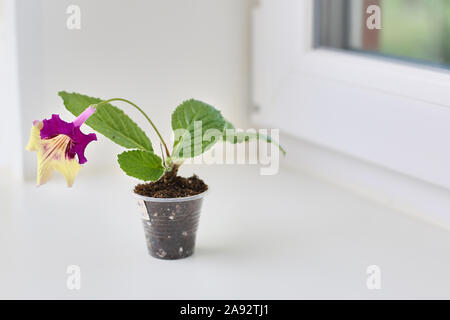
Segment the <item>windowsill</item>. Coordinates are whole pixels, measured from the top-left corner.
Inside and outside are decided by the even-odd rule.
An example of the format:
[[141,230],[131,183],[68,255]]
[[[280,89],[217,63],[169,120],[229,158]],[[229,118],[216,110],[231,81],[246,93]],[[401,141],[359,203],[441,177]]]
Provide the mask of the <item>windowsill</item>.
[[[363,298],[450,298],[448,271],[450,267],[450,234],[444,230],[427,224],[310,176],[285,169],[275,176],[260,176],[257,167],[231,166],[204,166],[194,170],[210,184],[211,190],[204,203],[197,241],[197,252],[187,260],[161,261],[148,256],[139,215],[131,191],[134,182],[127,177],[117,174],[94,176],[82,171],[73,189],[64,189],[62,181],[55,181],[41,188],[35,188],[32,183],[17,186],[1,185],[0,249],[3,261],[0,267],[0,298],[121,298],[176,299],[217,298],[240,299]],[[66,267],[73,264],[81,266],[81,291],[66,290]],[[366,267],[374,264],[380,266],[382,274],[382,290],[366,289]],[[184,170],[188,175],[193,169],[188,167]]]

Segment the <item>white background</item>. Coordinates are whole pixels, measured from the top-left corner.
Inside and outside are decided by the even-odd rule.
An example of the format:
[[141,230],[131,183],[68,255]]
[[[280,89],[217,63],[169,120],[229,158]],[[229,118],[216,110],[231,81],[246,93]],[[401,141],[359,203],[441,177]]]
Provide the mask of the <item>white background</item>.
[[[266,21],[261,34],[251,22],[253,0],[65,1],[59,0],[0,0],[1,157],[0,206],[0,298],[298,298],[449,298],[450,235],[444,227],[448,226],[449,190],[413,177],[320,143],[335,138],[326,127],[315,125],[307,117],[315,112],[303,114],[301,131],[292,130],[296,114],[288,113],[289,129],[269,100],[251,98],[268,96],[276,89],[298,47],[289,47],[290,39],[304,32],[304,24],[291,29],[287,22],[298,14],[300,0],[271,1],[270,10],[259,7],[259,22]],[[60,175],[40,189],[34,186],[36,155],[23,151],[32,121],[60,112],[68,122],[71,118],[57,95],[58,90],[76,91],[104,98],[125,97],[143,107],[158,125],[166,138],[170,139],[170,113],[184,99],[195,97],[216,106],[239,127],[248,127],[253,103],[260,104],[262,112],[253,118],[259,124],[279,127],[295,135],[307,129],[323,137],[319,144],[313,138],[282,135],[281,142],[289,152],[278,175],[261,177],[257,166],[185,166],[180,172],[186,176],[195,171],[211,186],[211,192],[205,199],[195,255],[182,261],[161,261],[148,257],[143,233],[131,190],[136,181],[122,174],[116,162],[116,154],[122,150],[103,137],[87,148],[88,162],[80,173],[72,189],[67,189]],[[382,272],[382,290],[372,292],[366,288],[366,267],[373,264],[380,265]],[[82,290],[73,292],[66,288],[66,267],[73,264],[81,266]],[[69,31],[66,27],[66,7],[77,3],[81,9],[81,30]],[[148,126],[135,111],[128,109],[128,113],[149,133]],[[255,39],[269,45],[263,50],[254,49]],[[368,137],[350,135],[359,143]],[[424,218],[438,226],[422,222]],[[325,98],[323,108],[330,108]],[[277,34],[280,26],[285,33]],[[342,98],[352,101],[350,95]]]
[[[6,96],[17,103],[2,102],[2,107],[8,117],[1,118],[6,124],[17,108],[20,113],[20,126],[11,126],[7,131],[21,137],[21,144],[26,145],[32,120],[50,117],[52,113],[61,113],[66,120],[72,119],[56,93],[61,90],[73,91],[103,98],[121,97],[129,99],[144,108],[163,133],[167,141],[171,139],[170,116],[173,109],[184,100],[191,98],[200,99],[219,108],[227,118],[240,127],[245,125],[249,95],[249,1],[238,0],[132,1],[78,1],[20,0],[16,1],[5,1],[4,6],[11,15],[16,8],[15,16],[8,16],[8,29],[4,31],[8,36],[16,32],[19,51],[18,61],[15,66],[19,71],[20,102],[12,90],[5,90]],[[121,150],[102,137],[96,148],[88,148],[89,169],[109,168],[117,170],[115,155]],[[66,8],[72,4],[78,4],[81,10],[81,30],[68,30],[66,26]],[[24,177],[29,179],[34,177],[35,159],[30,154],[14,158],[12,162],[23,161]],[[121,105],[150,135],[157,149],[156,137],[138,113]],[[8,74],[1,72],[6,83],[15,84],[11,77],[15,75],[9,63]],[[13,55],[14,43],[12,38],[5,46],[9,55]]]

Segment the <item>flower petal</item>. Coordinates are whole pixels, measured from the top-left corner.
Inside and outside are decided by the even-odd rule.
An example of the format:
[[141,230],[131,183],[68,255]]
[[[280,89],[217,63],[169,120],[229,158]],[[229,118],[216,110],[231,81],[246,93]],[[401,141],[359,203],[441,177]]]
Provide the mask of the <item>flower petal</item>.
[[76,126],[74,129],[73,135],[71,136],[73,143],[70,149],[72,149],[70,151],[77,154],[78,156],[78,161],[81,165],[88,161],[87,160],[84,154],[85,150],[85,149],[90,142],[98,140],[96,134],[92,133],[91,133],[87,135],[82,132],[81,133],[80,127]]
[[[71,139],[71,143],[68,145],[67,154],[68,158],[73,159],[77,154],[79,164],[83,164],[87,162],[87,160],[84,154],[85,149],[89,143],[97,139],[96,135],[93,133],[87,135],[82,132],[81,131],[79,126],[74,125],[74,123],[68,123],[60,119],[59,115],[53,114],[51,119],[43,120],[43,126],[40,132],[41,139],[46,140],[51,139],[61,134],[67,136]],[[87,119],[95,110],[95,108],[91,107],[84,111],[83,119],[85,118]]]
[[38,169],[37,184],[41,185],[47,182],[51,177],[52,173],[55,169],[62,173],[65,176],[68,186],[72,186],[74,180],[78,172],[81,167],[74,158],[70,159],[67,153],[71,141],[70,137],[62,134],[50,139],[41,140],[41,148],[38,152]]
[[[63,174],[69,187],[73,185],[75,179],[81,166],[75,158],[76,151],[71,150],[76,145],[70,136],[75,136],[78,141],[81,141],[83,147],[81,154],[82,158],[86,162],[84,155],[84,149],[89,142],[96,139],[96,135],[84,135],[79,129],[75,130],[75,125],[67,123],[61,120],[58,115],[53,115],[51,119],[42,121],[34,121],[31,129],[29,142],[25,149],[32,151],[37,151],[38,164],[37,173],[37,186],[42,185],[51,179],[54,169]],[[68,133],[69,135],[58,133],[61,131]]]
[[39,186],[40,186],[44,184],[50,180],[53,175],[54,168],[52,167],[54,166],[46,165],[43,166],[39,164],[39,160],[38,158],[37,177],[36,185]]
[[39,149],[41,145],[41,141],[40,132],[44,124],[40,121],[34,121],[31,129],[29,141],[26,147],[26,150],[31,151],[35,151]]
[[63,134],[70,137],[73,133],[74,127],[75,127],[73,123],[68,123],[60,119],[59,115],[53,114],[51,119],[43,119],[43,126],[40,133],[41,139],[49,139],[54,137],[60,134]]
[[72,187],[74,181],[81,167],[81,165],[74,159],[68,160],[70,159],[66,159],[64,160],[59,162],[55,162],[55,169],[64,175],[68,187]]

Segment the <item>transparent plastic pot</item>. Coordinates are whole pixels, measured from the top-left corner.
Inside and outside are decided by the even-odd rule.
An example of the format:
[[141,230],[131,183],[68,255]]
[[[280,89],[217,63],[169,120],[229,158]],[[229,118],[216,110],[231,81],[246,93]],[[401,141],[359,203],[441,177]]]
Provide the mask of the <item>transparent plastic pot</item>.
[[149,254],[156,258],[168,260],[179,259],[189,257],[194,253],[196,236],[203,199],[207,191],[200,194],[192,196],[180,198],[155,198],[143,196],[135,193],[142,219],[147,246]]

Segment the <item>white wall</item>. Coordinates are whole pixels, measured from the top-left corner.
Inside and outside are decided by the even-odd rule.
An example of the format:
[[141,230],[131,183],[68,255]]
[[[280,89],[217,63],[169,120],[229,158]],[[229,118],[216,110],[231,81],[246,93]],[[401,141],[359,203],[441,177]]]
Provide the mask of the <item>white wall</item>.
[[[98,0],[94,1],[60,0],[18,0],[19,54],[22,104],[24,145],[32,120],[48,117],[53,113],[62,113],[64,120],[72,119],[70,114],[65,111],[57,92],[61,90],[74,91],[104,98],[125,97],[143,107],[168,139],[171,139],[170,114],[177,104],[190,97],[203,100],[221,109],[224,115],[241,127],[246,123],[248,100],[249,0]],[[89,146],[87,152],[88,164],[85,169],[116,168],[116,153],[121,150],[104,138],[100,138],[101,143]],[[67,30],[66,25],[66,9],[71,3],[81,7],[81,30]],[[34,178],[35,160],[33,155],[26,153],[24,159],[25,177]],[[135,111],[121,105],[146,130],[151,130]],[[151,136],[155,147],[160,147],[152,131]]]
[[15,15],[15,6],[12,0],[0,0],[0,99],[0,151],[0,168],[7,168],[15,177],[22,177],[22,163],[23,147],[21,144],[20,117],[18,87],[17,70],[16,40]]

